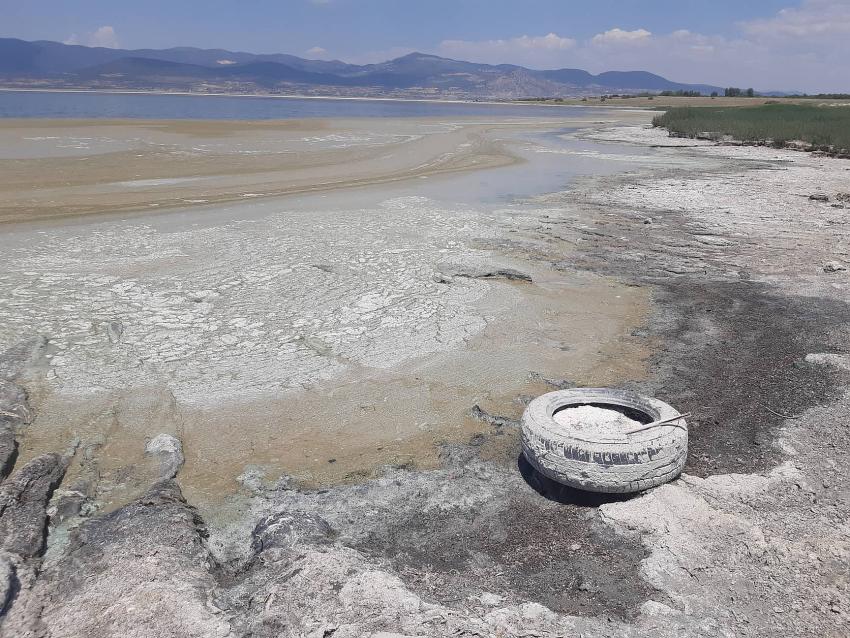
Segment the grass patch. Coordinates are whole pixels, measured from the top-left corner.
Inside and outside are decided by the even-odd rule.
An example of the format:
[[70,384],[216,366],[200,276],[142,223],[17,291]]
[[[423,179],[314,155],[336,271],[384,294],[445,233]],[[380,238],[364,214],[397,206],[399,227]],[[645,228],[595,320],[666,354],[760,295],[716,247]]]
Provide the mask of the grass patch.
[[676,107],[653,119],[653,126],[666,128],[672,133],[687,137],[694,137],[703,133],[726,135],[745,142],[770,140],[778,147],[784,146],[786,142],[800,140],[825,150],[850,149],[850,106],[835,107],[791,104],[767,104],[754,107]]

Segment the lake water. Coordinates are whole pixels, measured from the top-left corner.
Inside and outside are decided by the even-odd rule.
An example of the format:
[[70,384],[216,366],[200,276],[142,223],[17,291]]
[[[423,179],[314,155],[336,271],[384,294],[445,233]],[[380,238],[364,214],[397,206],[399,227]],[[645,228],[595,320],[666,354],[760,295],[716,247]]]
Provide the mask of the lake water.
[[322,98],[313,99],[296,98],[239,96],[181,95],[9,91],[0,91],[0,118],[130,118],[153,119],[230,119],[250,120],[315,118],[460,116],[521,117],[566,117],[588,114],[588,108],[577,106],[551,107],[529,105],[378,100],[362,100]]

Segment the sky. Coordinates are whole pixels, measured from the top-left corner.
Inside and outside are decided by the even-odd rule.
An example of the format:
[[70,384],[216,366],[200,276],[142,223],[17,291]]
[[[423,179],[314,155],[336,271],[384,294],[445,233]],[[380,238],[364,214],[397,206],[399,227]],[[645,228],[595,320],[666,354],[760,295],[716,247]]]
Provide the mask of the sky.
[[581,68],[596,73],[608,70],[648,70],[677,81],[772,90],[850,92],[850,0],[240,0],[146,0],[142,3],[123,0],[0,0],[0,36],[125,48],[158,48],[190,46],[268,53],[287,53],[318,59],[338,59],[355,63],[379,62],[414,51],[479,62],[519,64],[533,68]]

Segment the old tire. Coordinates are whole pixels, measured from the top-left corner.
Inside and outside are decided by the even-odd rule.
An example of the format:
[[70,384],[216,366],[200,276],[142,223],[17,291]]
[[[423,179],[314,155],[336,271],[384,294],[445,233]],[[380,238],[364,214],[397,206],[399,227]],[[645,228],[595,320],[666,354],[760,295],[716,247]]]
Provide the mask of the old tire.
[[522,446],[524,456],[537,471],[556,482],[585,491],[608,493],[627,493],[641,491],[670,481],[680,474],[686,461],[688,436],[687,425],[682,418],[675,423],[679,426],[659,426],[624,436],[584,432],[558,424],[552,416],[563,407],[593,404],[602,407],[620,408],[646,423],[677,416],[679,412],[662,401],[627,391],[583,388],[552,392],[536,398],[529,404],[522,417]]

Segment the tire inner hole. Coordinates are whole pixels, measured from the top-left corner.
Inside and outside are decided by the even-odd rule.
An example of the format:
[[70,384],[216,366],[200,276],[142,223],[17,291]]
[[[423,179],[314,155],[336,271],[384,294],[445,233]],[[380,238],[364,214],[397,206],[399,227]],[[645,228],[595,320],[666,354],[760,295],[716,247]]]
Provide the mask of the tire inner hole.
[[611,403],[589,402],[579,402],[575,403],[569,403],[558,407],[552,414],[553,417],[560,412],[566,409],[570,409],[585,406],[589,406],[617,412],[643,425],[651,423],[656,419],[650,415],[638,409]]

